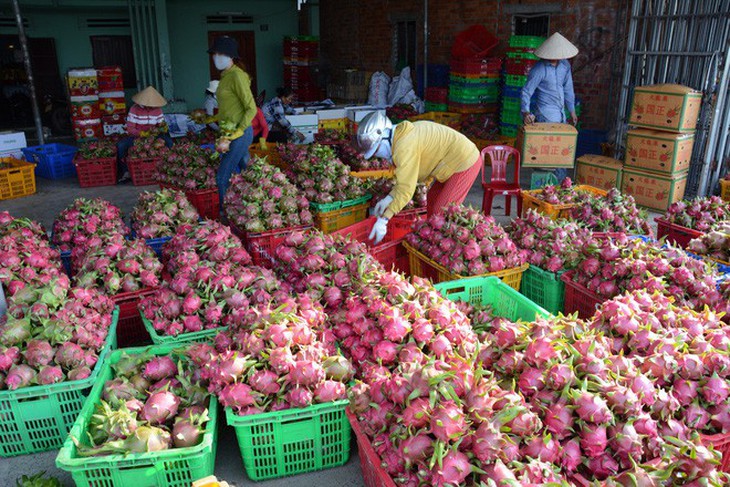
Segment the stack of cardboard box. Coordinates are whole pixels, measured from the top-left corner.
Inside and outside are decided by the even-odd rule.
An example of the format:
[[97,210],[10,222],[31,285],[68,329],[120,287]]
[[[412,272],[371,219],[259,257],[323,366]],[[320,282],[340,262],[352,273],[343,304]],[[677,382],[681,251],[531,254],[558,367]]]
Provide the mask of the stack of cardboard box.
[[99,104],[104,136],[109,136],[115,134],[123,134],[125,131],[125,117],[127,109],[125,99],[122,70],[119,66],[111,66],[97,69],[97,75],[99,94]]
[[684,195],[694,142],[696,125],[701,103],[701,93],[685,86],[670,84],[635,87],[629,124],[636,128],[628,131],[621,188],[622,192],[633,195],[637,204],[653,209],[663,211],[672,203],[682,199]]
[[74,136],[77,141],[93,140],[99,138],[102,134],[102,129],[100,115],[98,91],[98,82],[96,70],[92,68],[70,69],[67,76],[67,81],[70,98],[71,114]]

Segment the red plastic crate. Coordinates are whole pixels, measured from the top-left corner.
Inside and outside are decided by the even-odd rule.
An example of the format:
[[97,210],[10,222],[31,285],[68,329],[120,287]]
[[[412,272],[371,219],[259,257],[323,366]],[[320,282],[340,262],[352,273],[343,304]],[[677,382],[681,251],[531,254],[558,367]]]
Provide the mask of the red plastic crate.
[[701,435],[702,442],[706,445],[712,445],[713,448],[722,454],[721,464],[717,467],[721,472],[730,473],[730,434],[717,434],[715,435]]
[[143,186],[156,184],[157,167],[160,160],[159,158],[147,159],[137,159],[127,158],[127,165],[134,186]]
[[597,307],[601,305],[605,300],[601,298],[583,286],[571,280],[576,271],[570,271],[563,274],[560,278],[565,284],[564,305],[564,314],[571,314],[577,312],[580,319],[589,319],[595,314]]
[[502,59],[500,58],[493,57],[480,60],[472,61],[452,59],[450,65],[451,74],[471,76],[492,75],[499,75],[502,65]]
[[407,210],[403,210],[397,214],[396,218],[406,220],[413,222],[422,219],[426,217],[427,209],[425,208],[415,208]]
[[357,440],[362,473],[364,484],[368,487],[395,487],[396,485],[381,465],[381,460],[378,456],[373,448],[369,439],[362,430],[357,419],[348,407],[346,410],[346,414]]
[[427,87],[425,91],[425,100],[431,102],[435,103],[444,104],[448,103],[448,88],[440,87]]
[[201,218],[206,218],[215,220],[219,218],[220,210],[220,202],[217,188],[210,189],[188,190],[163,183],[159,183],[160,188],[164,189],[166,188],[179,190],[184,192],[188,200],[196,209]]
[[537,60],[528,59],[512,58],[508,58],[505,62],[505,70],[507,74],[524,76],[527,75],[532,68],[537,62]]
[[231,226],[235,234],[239,236],[242,240],[246,249],[252,257],[252,261],[254,265],[271,268],[275,258],[275,250],[286,237],[295,232],[309,230],[313,226],[298,226],[254,234],[248,234],[232,225]]
[[146,345],[152,343],[149,334],[145,328],[138,307],[140,299],[153,293],[155,288],[147,288],[142,290],[134,292],[117,294],[111,298],[119,308],[119,318],[117,328],[117,341],[120,348],[139,345]]
[[665,219],[658,216],[655,220],[657,224],[657,238],[660,239],[666,236],[666,241],[669,243],[674,243],[682,248],[687,248],[690,241],[703,235],[703,232],[692,229],[671,223]]
[[117,162],[116,157],[92,159],[83,159],[76,157],[74,162],[80,187],[84,188],[116,185],[117,181]]
[[402,244],[405,237],[411,230],[412,221],[398,217],[391,219],[388,225],[388,231],[383,241],[374,247],[368,238],[377,219],[376,217],[369,217],[364,220],[334,232],[331,234],[345,236],[350,235],[353,240],[364,243],[368,246],[368,252],[388,270],[395,266],[398,271],[403,272],[408,272],[410,265],[403,268],[398,266],[403,264],[403,259],[408,259],[408,254]]

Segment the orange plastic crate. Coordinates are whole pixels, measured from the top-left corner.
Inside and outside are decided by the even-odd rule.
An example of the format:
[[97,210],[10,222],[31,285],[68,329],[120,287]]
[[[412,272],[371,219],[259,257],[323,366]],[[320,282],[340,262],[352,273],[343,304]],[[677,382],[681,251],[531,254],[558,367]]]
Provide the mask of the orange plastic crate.
[[0,166],[4,166],[0,170],[0,201],[3,200],[21,197],[30,195],[36,192],[35,174],[34,172],[35,164],[12,158],[0,158]]
[[[578,204],[548,204],[535,196],[543,192],[542,188],[536,190],[523,190],[521,193],[523,200],[523,211],[522,216],[526,215],[530,208],[554,220],[562,218],[566,219],[570,218],[570,210]],[[578,185],[575,190],[579,191],[588,192],[598,196],[607,196],[607,191],[587,185]]]
[[328,234],[352,225],[365,219],[370,205],[369,201],[364,203],[328,212],[318,212],[314,213],[315,227],[322,231],[323,233]]
[[730,202],[730,180],[725,179],[721,179],[723,180],[720,180],[721,194],[721,198],[725,201]]

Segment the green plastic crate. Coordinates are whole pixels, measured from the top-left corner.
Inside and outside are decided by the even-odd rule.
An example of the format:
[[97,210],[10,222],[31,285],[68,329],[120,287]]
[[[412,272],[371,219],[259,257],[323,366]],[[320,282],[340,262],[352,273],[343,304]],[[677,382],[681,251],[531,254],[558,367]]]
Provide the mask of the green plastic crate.
[[425,102],[425,111],[428,112],[434,111],[439,112],[444,112],[448,111],[448,104],[442,103],[444,104],[430,102],[426,101],[428,102]]
[[323,213],[329,212],[356,205],[364,203],[368,201],[372,198],[372,195],[368,194],[362,197],[354,199],[334,202],[330,203],[322,204],[310,202],[310,207],[314,212]]
[[544,37],[536,36],[514,35],[510,37],[509,46],[513,48],[537,48],[546,40]]
[[521,101],[519,98],[509,97],[502,97],[502,111],[512,111],[521,112]]
[[145,328],[149,332],[153,345],[165,345],[199,343],[212,341],[219,332],[225,331],[228,327],[222,327],[203,330],[195,332],[182,333],[176,336],[160,335],[154,328],[151,322],[140,311],[140,315]]
[[57,449],[62,445],[77,418],[92,387],[95,383],[112,349],[116,348],[116,328],[120,309],[116,307],[112,316],[112,320],[104,347],[99,354],[98,360],[89,377],[85,379],[48,385],[31,386],[12,391],[8,390],[0,391],[0,457],[8,457]]
[[235,429],[246,473],[254,481],[276,478],[335,467],[346,463],[350,455],[350,443],[351,429],[344,410],[350,401],[342,400],[329,403],[319,404],[304,408],[293,409],[246,416],[237,416],[230,408],[226,408],[227,423]]
[[516,137],[518,132],[518,127],[514,125],[501,123],[500,126],[500,134],[507,137]]
[[522,124],[522,116],[520,112],[508,112],[502,111],[500,119],[503,123],[514,125],[518,125]]
[[518,87],[524,87],[527,81],[527,76],[523,75],[515,75],[505,74],[505,84],[509,86]]
[[539,60],[539,58],[533,54],[535,53],[528,51],[508,51],[506,57],[516,59],[522,59]]
[[548,185],[557,185],[559,182],[557,178],[553,172],[541,171],[533,171],[531,175],[531,181],[530,190],[541,189]]
[[563,282],[560,278],[563,272],[555,273],[543,270],[535,266],[530,266],[523,276],[520,292],[532,301],[551,313],[556,314],[563,311],[564,307],[564,300],[565,286]]
[[472,97],[499,96],[499,86],[482,86],[466,87],[451,85],[449,88],[449,97]]
[[486,85],[488,86],[499,85],[500,81],[499,75],[491,76],[468,77],[451,74],[450,77],[450,83],[454,83],[466,85]]
[[[76,445],[70,437],[66,440],[56,459],[56,467],[70,473],[77,487],[190,487],[193,481],[213,474],[215,461],[218,431],[218,404],[215,397],[211,395],[208,409],[210,418],[206,425],[202,442],[194,447],[184,448],[176,448],[155,452],[122,455],[118,454],[96,457],[81,457],[77,455]],[[147,352],[160,356],[168,356],[176,347],[171,345],[161,346],[130,348],[114,352],[103,369],[85,405],[69,434],[78,439],[84,438],[88,423],[102,394],[105,382],[114,376],[110,365],[117,362],[123,353],[137,354]]]
[[550,313],[533,302],[506,284],[500,279],[496,277],[487,277],[483,278],[472,278],[439,283],[434,286],[443,296],[453,301],[466,301],[473,305],[481,304],[491,306],[495,314],[513,321],[533,321],[538,317],[549,317]]

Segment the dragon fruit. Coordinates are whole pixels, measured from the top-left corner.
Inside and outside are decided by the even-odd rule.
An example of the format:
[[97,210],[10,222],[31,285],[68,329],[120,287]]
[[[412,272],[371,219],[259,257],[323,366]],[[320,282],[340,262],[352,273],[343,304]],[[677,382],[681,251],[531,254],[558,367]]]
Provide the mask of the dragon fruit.
[[199,216],[197,211],[188,200],[183,192],[171,189],[164,189],[154,192],[146,192],[140,193],[137,203],[130,216],[133,230],[139,238],[150,239],[165,237],[170,237],[175,234],[178,227],[184,224],[193,224],[198,221]]
[[129,231],[122,219],[121,211],[115,206],[100,198],[90,200],[78,197],[73,204],[62,211],[54,221],[52,242],[62,251],[70,251],[74,249],[79,249],[83,252],[93,243],[89,240],[96,236],[101,240],[116,234],[126,235]]
[[719,261],[726,262],[730,262],[730,220],[723,222],[719,222],[712,226],[710,230],[701,236],[690,241],[686,250],[701,256],[706,256]]
[[100,139],[79,144],[77,155],[80,159],[88,160],[93,159],[97,159],[112,158],[116,157],[117,151],[115,142],[111,139]]
[[617,188],[611,188],[606,196],[589,196],[580,204],[570,209],[570,218],[577,221],[584,227],[596,232],[622,232],[628,234],[633,234],[653,236],[653,231],[649,225],[647,211],[638,209],[633,196],[621,193]]
[[[378,179],[368,180],[369,184],[368,192],[373,194],[372,203],[375,204],[382,199],[390,194],[395,184],[393,179],[389,178],[376,178]],[[411,200],[404,206],[403,210],[407,210],[417,208],[426,208],[427,202],[427,197],[429,186],[423,183],[418,183],[413,196]]]
[[575,186],[570,178],[566,177],[559,185],[549,185],[534,193],[533,196],[540,200],[552,205],[566,205],[579,204],[590,198],[591,193],[581,190]]
[[721,221],[730,219],[730,203],[723,201],[719,196],[710,196],[689,201],[685,200],[676,202],[669,206],[666,213],[666,219],[671,223],[703,232],[709,231],[714,224]]
[[181,190],[188,191],[203,189],[216,189],[216,173],[220,163],[219,155],[216,151],[202,148],[198,145],[188,141],[175,143],[172,148],[164,151],[164,146],[150,149],[151,158],[159,158],[157,178],[159,183]]

